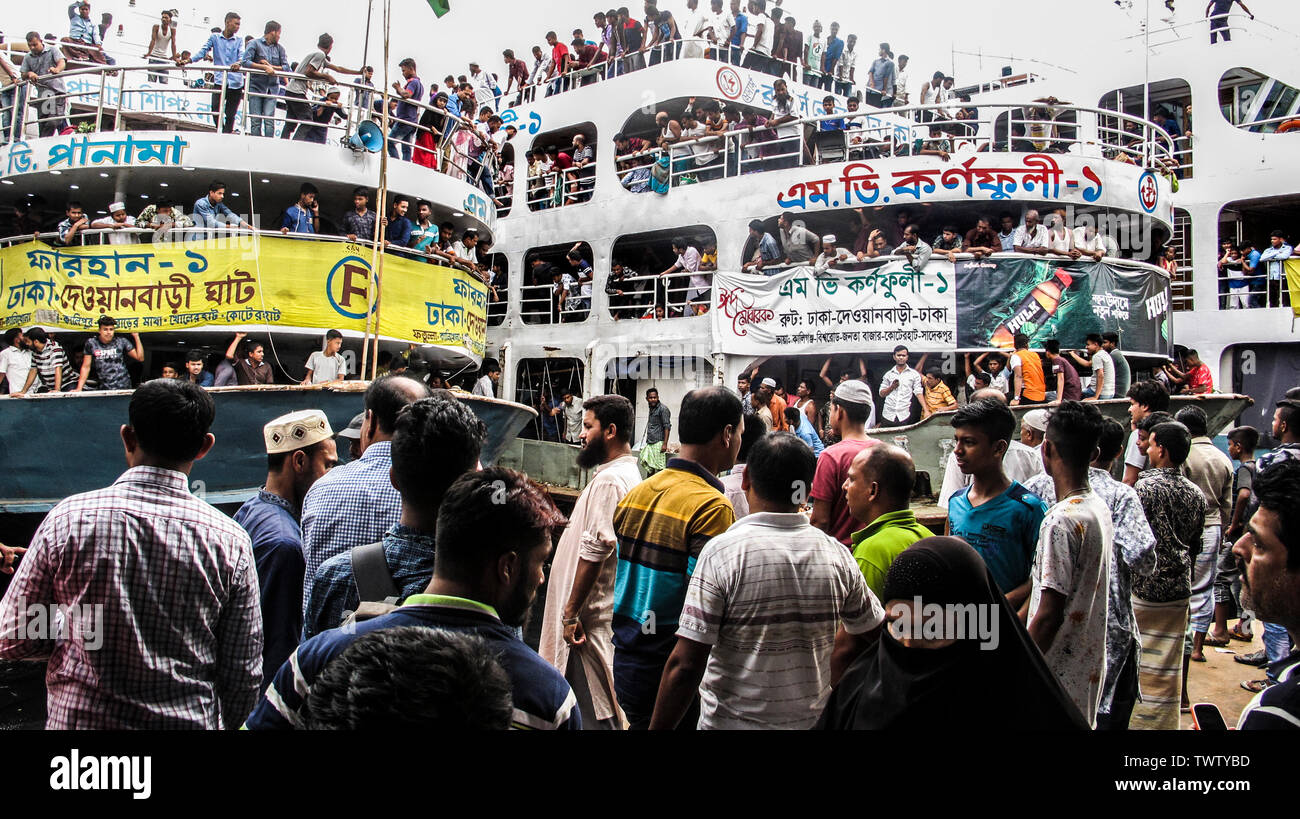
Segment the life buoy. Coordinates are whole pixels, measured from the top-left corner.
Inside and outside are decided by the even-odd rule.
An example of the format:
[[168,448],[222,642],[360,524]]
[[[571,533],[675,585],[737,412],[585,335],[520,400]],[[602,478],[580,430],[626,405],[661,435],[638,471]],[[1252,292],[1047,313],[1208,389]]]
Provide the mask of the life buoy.
[[1300,129],[1300,119],[1292,119],[1281,123],[1277,129],[1276,133],[1285,133],[1294,130]]

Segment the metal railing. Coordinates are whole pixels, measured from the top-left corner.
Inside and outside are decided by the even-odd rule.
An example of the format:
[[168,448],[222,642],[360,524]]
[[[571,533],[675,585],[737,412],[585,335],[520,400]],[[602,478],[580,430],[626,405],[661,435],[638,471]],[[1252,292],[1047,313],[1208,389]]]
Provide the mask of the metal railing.
[[[244,76],[243,88],[229,89],[225,80],[211,85],[183,78],[196,69],[154,64],[78,67],[8,87],[0,121],[0,141],[22,140],[34,136],[52,136],[71,131],[88,133],[134,130],[153,125],[202,131],[240,132],[247,135],[346,145],[362,121],[382,123],[382,89],[354,82],[335,83],[341,92],[336,105],[325,99],[326,84],[289,71],[276,71],[274,91],[253,91],[251,81],[268,76],[261,68],[214,66],[204,74],[229,73]],[[498,155],[484,125],[481,131],[473,120],[422,101],[403,100],[390,95],[390,106],[411,105],[417,120],[399,120],[390,112],[389,153],[475,184],[492,197],[500,171]],[[282,93],[281,79],[306,81],[308,92],[303,98]],[[183,81],[161,84],[154,78],[180,75]]]
[[616,156],[617,173],[624,187],[639,192],[650,190],[650,167],[667,155],[670,161],[669,186],[729,178],[754,172],[847,161],[880,159],[934,154],[948,162],[955,156],[967,157],[984,153],[1036,153],[1070,155],[1119,161],[1172,174],[1181,167],[1173,138],[1157,124],[1107,109],[1068,105],[1048,106],[1033,103],[980,105],[968,119],[947,119],[952,103],[870,111],[841,112],[801,118],[778,125],[736,123],[731,130],[685,138],[648,150]]
[[[72,247],[131,244],[168,244],[198,242],[213,240],[247,241],[250,251],[256,238],[283,238],[314,241],[344,243],[368,250],[375,247],[375,241],[358,236],[355,241],[349,241],[346,236],[334,234],[252,229],[239,226],[205,226],[196,225],[181,227],[159,227],[88,228],[78,230],[71,243],[62,243],[59,231],[46,231],[37,233],[0,237],[0,247],[5,247],[37,239],[57,246]],[[379,248],[383,252],[456,269],[470,273],[485,281],[486,275],[485,269],[439,249],[421,251],[414,248],[389,245],[381,238]]]

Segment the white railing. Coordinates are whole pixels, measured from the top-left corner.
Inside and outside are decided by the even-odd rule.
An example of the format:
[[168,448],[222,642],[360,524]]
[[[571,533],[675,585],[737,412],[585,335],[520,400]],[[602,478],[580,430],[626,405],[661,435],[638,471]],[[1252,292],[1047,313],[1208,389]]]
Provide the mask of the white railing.
[[[277,71],[274,92],[254,92],[250,81],[268,76],[262,69],[203,65],[199,69],[162,64],[77,67],[12,87],[0,114],[1,142],[56,135],[69,129],[86,132],[134,130],[158,125],[202,131],[239,131],[243,134],[347,145],[362,121],[382,124],[382,89],[353,82],[335,83],[341,91],[336,107],[324,99],[325,84],[291,72]],[[389,153],[473,183],[492,196],[499,171],[496,151],[474,121],[423,101],[402,100],[390,94],[390,105],[411,105],[417,113],[415,122],[399,120],[390,112]],[[245,76],[242,89],[228,89],[224,81],[210,86],[188,80],[186,74],[237,73]],[[279,79],[307,81],[308,95],[302,99],[280,93]],[[161,84],[153,78],[169,76],[180,81]],[[49,87],[49,83],[62,83],[62,92]]]
[[[1118,161],[1171,173],[1179,170],[1178,154],[1188,155],[1190,148],[1176,149],[1174,139],[1157,124],[1108,109],[1029,102],[1020,104],[979,105],[971,119],[947,118],[953,109],[973,109],[960,103],[903,107],[881,111],[840,112],[802,118],[774,126],[758,124],[682,139],[649,150],[617,156],[618,176],[625,187],[649,190],[647,173],[638,171],[670,156],[670,186],[738,176],[753,172],[846,161],[904,157],[934,152],[946,161],[957,154],[1017,152],[1074,155]],[[938,137],[930,138],[931,125],[939,129]]]

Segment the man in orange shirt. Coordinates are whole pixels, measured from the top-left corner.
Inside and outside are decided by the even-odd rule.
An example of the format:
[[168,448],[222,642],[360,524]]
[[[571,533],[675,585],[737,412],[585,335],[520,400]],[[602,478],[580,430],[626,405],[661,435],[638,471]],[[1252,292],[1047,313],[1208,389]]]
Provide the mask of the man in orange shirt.
[[1010,359],[1010,366],[1014,374],[1014,384],[1012,405],[1045,403],[1046,398],[1046,385],[1041,360],[1038,354],[1028,351],[1029,339],[1025,333],[1016,333],[1014,337],[1014,351]]
[[775,394],[776,383],[774,379],[769,377],[762,379],[759,390],[759,399],[766,403],[772,414],[774,426],[772,431],[787,431],[789,427],[785,419],[786,402],[779,396]]

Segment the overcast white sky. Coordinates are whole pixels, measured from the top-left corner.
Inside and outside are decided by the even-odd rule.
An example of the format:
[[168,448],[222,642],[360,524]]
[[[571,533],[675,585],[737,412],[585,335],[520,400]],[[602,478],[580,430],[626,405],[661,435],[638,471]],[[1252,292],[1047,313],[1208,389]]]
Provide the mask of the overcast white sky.
[[[895,53],[909,53],[913,81],[936,70],[954,71],[953,49],[996,56],[977,57],[956,55],[955,73],[959,84],[993,78],[1009,56],[1080,68],[1095,54],[1094,38],[1118,38],[1137,33],[1142,6],[1149,1],[1152,19],[1167,15],[1162,0],[1133,0],[1136,11],[1121,11],[1109,0],[895,0],[783,0],[782,9],[796,17],[798,29],[809,33],[813,19],[841,22],[841,36],[857,32],[866,62],[873,58],[879,41],[890,41]],[[550,28],[565,36],[577,26],[590,36],[594,10],[611,6],[608,0],[451,0],[452,13],[437,20],[424,0],[392,0],[393,20],[390,59],[394,80],[399,76],[395,64],[406,55],[416,58],[423,80],[440,82],[447,73],[465,73],[471,58],[502,75],[501,50],[511,46],[522,59]],[[228,0],[219,3],[190,0],[134,0],[93,0],[92,19],[106,11],[114,13],[114,27],[124,25],[123,40],[144,42],[159,9],[178,8],[183,28],[178,48],[198,50],[209,27],[219,26],[227,10],[242,13],[242,32],[260,36],[267,18],[283,23],[283,41],[291,60],[299,60],[314,48],[316,37],[326,30],[336,38],[331,61],[346,66],[361,65],[368,0]],[[11,40],[30,27],[66,35],[66,1],[41,0],[38,8],[8,2],[3,27]],[[1292,0],[1247,0],[1256,15],[1293,31],[1300,27],[1300,4]],[[368,59],[378,70],[382,52],[382,0],[375,0]],[[1177,0],[1177,23],[1202,19],[1205,0]],[[680,19],[686,14],[685,0],[659,0]],[[635,14],[642,17],[643,0],[619,0]],[[1036,70],[1028,64],[1016,68]]]

